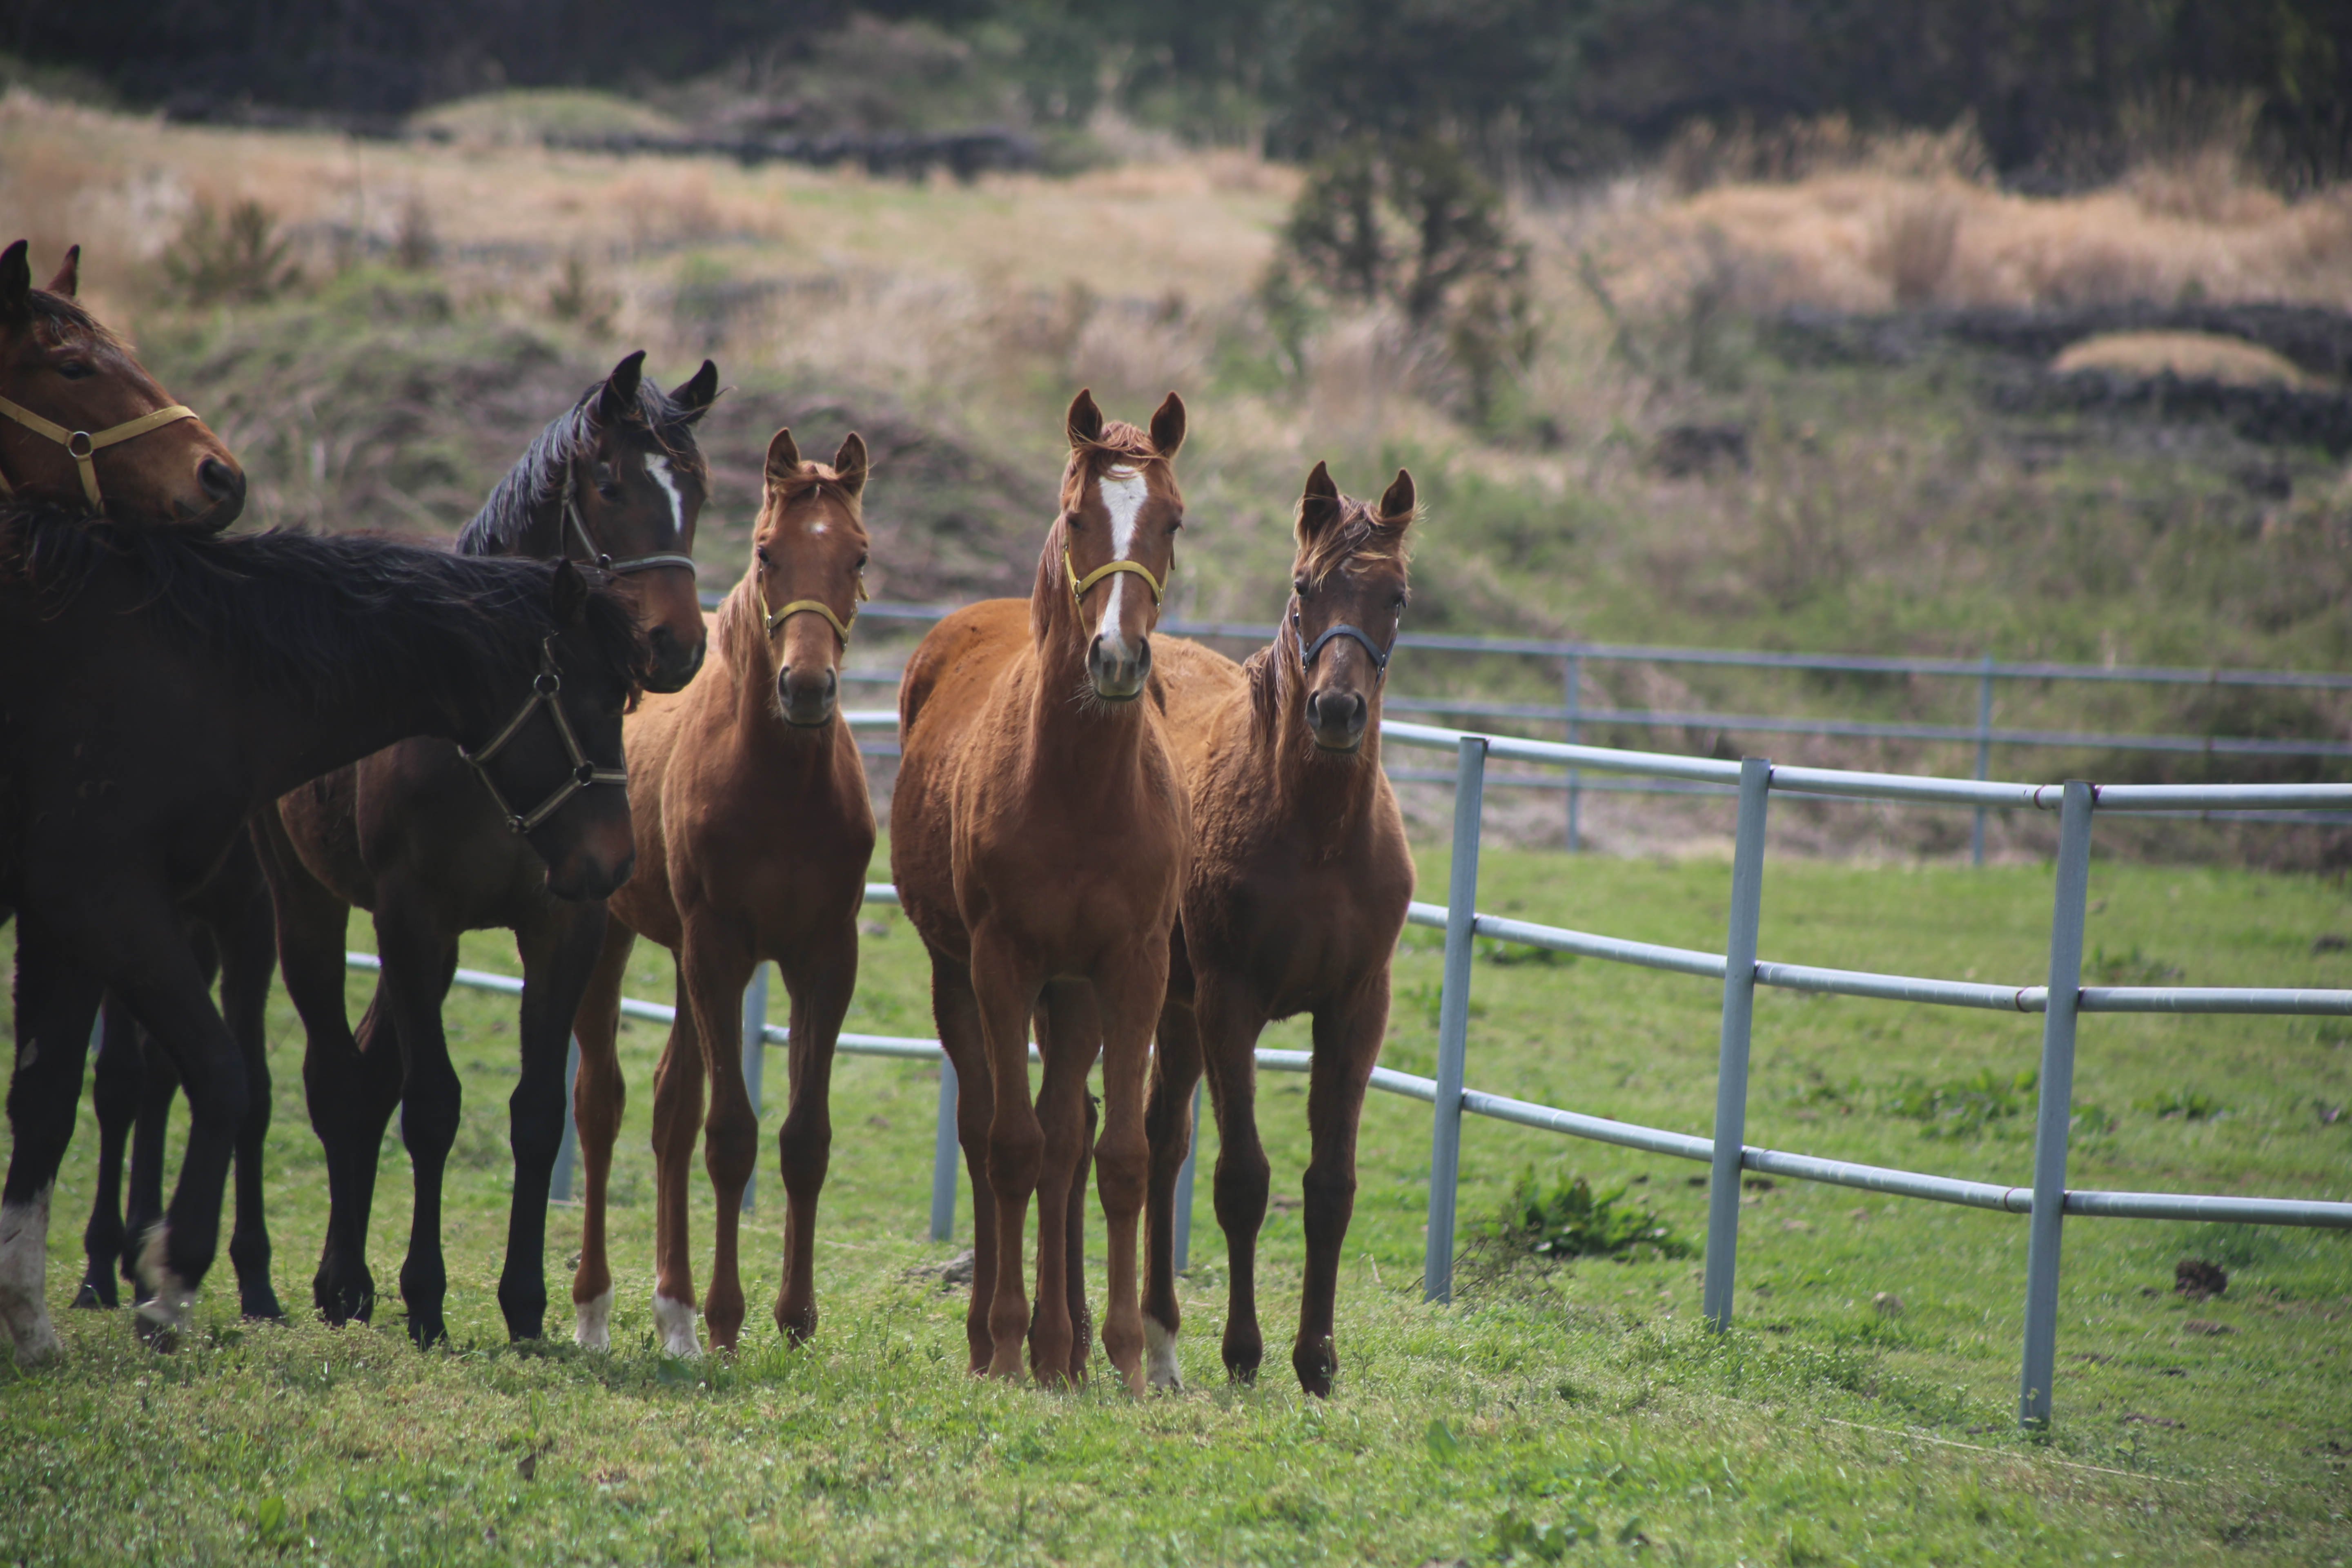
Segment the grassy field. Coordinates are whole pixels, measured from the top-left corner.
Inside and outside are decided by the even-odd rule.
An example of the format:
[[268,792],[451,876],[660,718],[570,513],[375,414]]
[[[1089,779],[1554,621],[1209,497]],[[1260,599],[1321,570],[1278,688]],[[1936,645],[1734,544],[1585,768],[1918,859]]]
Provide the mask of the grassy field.
[[[68,1312],[96,1137],[86,1118],[58,1190],[49,1288],[70,1361],[0,1384],[0,1561],[1384,1563],[1628,1558],[1698,1563],[2341,1562],[2352,1554],[2352,1246],[2339,1234],[2079,1220],[2068,1228],[2055,1433],[2030,1443],[2012,1428],[2025,1230],[2022,1220],[1789,1184],[1748,1193],[1737,1331],[1717,1340],[1697,1327],[1698,1260],[1581,1261],[1551,1272],[1469,1267],[1455,1306],[1419,1302],[1428,1110],[1378,1096],[1365,1116],[1362,1184],[1339,1306],[1340,1385],[1328,1405],[1302,1400],[1282,1365],[1299,1258],[1304,1080],[1269,1077],[1261,1118],[1277,1173],[1264,1254],[1269,1373],[1257,1388],[1228,1387],[1215,1358],[1224,1279],[1205,1192],[1186,1291],[1185,1394],[1131,1401],[1105,1378],[1073,1394],[974,1383],[961,1372],[961,1299],[908,1273],[950,1253],[924,1239],[936,1078],[908,1065],[845,1060],[835,1073],[835,1155],[820,1239],[822,1331],[809,1348],[788,1352],[757,1306],[775,1288],[776,1205],[764,1201],[749,1229],[752,1331],[732,1363],[666,1363],[651,1349],[649,1080],[656,1031],[624,1035],[634,1100],[617,1164],[615,1352],[505,1344],[493,1297],[508,1185],[502,1099],[513,1076],[511,1005],[461,991],[447,1010],[467,1096],[450,1195],[451,1348],[418,1354],[388,1300],[373,1328],[238,1325],[224,1262],[199,1306],[195,1342],[170,1358],[139,1349],[123,1315]],[[2075,1185],[2342,1197],[2352,1191],[2352,1071],[2347,1027],[2314,1020],[2098,1018],[2083,1030]],[[2007,1182],[2028,1181],[2032,1097],[2007,1086],[2035,1060],[2038,1020],[1765,993],[1759,997],[1751,1142]],[[1703,1132],[1712,1103],[1716,987],[1593,963],[1515,963],[1499,949],[1476,964],[1470,1082],[1545,1102]],[[1763,952],[1778,959],[2031,983],[2042,977],[2048,868],[1883,868],[1775,860],[1767,874]],[[2341,881],[2099,862],[2093,872],[2092,969],[2106,979],[2352,985],[2352,955],[2314,939],[2352,930]],[[1728,875],[1723,863],[1493,854],[1481,907],[1685,946],[1720,945]],[[1520,1173],[1581,1173],[1696,1241],[1706,1201],[1694,1167],[1474,1121],[1465,1131],[1465,1227],[1484,1224]],[[281,998],[272,1014],[278,1110],[269,1176],[280,1295],[300,1303],[322,1224],[322,1167],[299,1104],[299,1032]],[[896,913],[877,910],[851,1029],[928,1036],[920,949]],[[1425,1073],[1433,1063],[1438,936],[1412,931],[1400,957],[1389,1065]],[[406,1226],[404,1155],[386,1141],[372,1263],[393,1278]],[[2193,1255],[2231,1271],[2226,1296],[2191,1305],[2171,1291],[2175,1261]],[[667,959],[641,948],[631,994],[667,999]],[[470,940],[467,963],[512,969],[499,933]],[[565,1210],[548,1244],[558,1279],[575,1243]],[[1443,852],[1423,850],[1423,888],[1444,886]]]

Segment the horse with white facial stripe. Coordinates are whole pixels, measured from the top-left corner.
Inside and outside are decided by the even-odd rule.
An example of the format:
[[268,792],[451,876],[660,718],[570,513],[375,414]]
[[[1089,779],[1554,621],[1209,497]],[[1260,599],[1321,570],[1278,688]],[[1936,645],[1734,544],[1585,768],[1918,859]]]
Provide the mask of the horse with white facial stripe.
[[[1017,1377],[1025,1332],[1034,1375],[1049,1384],[1083,1379],[1087,1363],[1076,1244],[1087,1119],[1087,1078],[1099,1048],[1105,1071],[1101,1134],[1094,1154],[1110,1240],[1103,1347],[1131,1389],[1143,1388],[1144,1329],[1137,1298],[1136,1244],[1150,1155],[1142,1122],[1152,1027],[1165,992],[1171,929],[1191,841],[1190,811],[1163,736],[1150,643],[1183,511],[1171,465],[1185,431],[1184,405],[1171,392],[1145,429],[1107,421],[1083,390],[1066,416],[1071,453],[1029,601],[983,601],[940,621],[908,661],[901,689],[902,759],[892,807],[892,867],[905,910],[930,950],[937,1026],[959,1079],[958,1125],[975,1194],[975,1271],[967,1322],[971,1371]],[[1022,1280],[1024,1226],[1032,1192],[1038,1196],[1037,1300],[1034,1320]],[[1045,1071],[1033,1110],[1025,1059],[1033,1015]]]
[[1307,1012],[1314,1020],[1308,1110],[1313,1148],[1304,1184],[1307,1268],[1292,1365],[1307,1393],[1328,1397],[1337,1366],[1332,1318],[1339,1261],[1355,1194],[1355,1146],[1362,1102],[1386,1030],[1391,959],[1412,895],[1414,869],[1397,802],[1379,762],[1380,706],[1385,668],[1407,598],[1406,533],[1416,510],[1412,479],[1402,469],[1375,507],[1341,496],[1318,462],[1300,499],[1291,605],[1273,643],[1242,666],[1181,638],[1161,640],[1171,744],[1188,783],[1198,837],[1186,882],[1150,1110],[1152,1160],[1145,1307],[1155,1384],[1178,1383],[1171,1225],[1175,1183],[1192,1135],[1190,1102],[1205,1061],[1222,1143],[1214,1177],[1214,1209],[1228,1241],[1230,1297],[1222,1355],[1232,1377],[1254,1379],[1263,1352],[1255,1297],[1255,1243],[1266,1205],[1269,1169],[1254,1117],[1255,1042],[1268,1021]]
[[[375,1291],[364,1245],[383,1134],[396,1104],[415,1176],[415,1205],[401,1286],[411,1335],[422,1346],[443,1336],[446,1284],[438,1223],[443,1167],[458,1127],[461,1092],[439,1020],[463,931],[504,927],[516,931],[525,980],[520,1023],[521,1077],[509,1102],[515,1178],[499,1304],[513,1339],[541,1337],[546,1303],[543,1256],[548,1187],[562,1132],[564,1073],[572,1018],[604,937],[604,904],[554,897],[522,832],[532,802],[503,802],[482,788],[473,757],[443,742],[406,742],[301,786],[262,815],[258,829],[278,912],[282,975],[309,1035],[304,1073],[311,1122],[326,1149],[331,1211],[313,1299],[330,1322],[371,1316]],[[719,390],[712,363],[669,394],[642,375],[642,351],[626,358],[542,431],[458,538],[459,553],[571,559],[605,576],[635,610],[655,654],[649,691],[677,691],[700,667],[707,639],[689,553],[709,481],[693,430]],[[383,968],[376,994],[354,1036],[344,1013],[345,929],[353,904],[373,911]]]
[[687,1217],[688,1170],[698,1133],[707,1133],[706,1165],[718,1199],[712,1284],[703,1305],[715,1349],[735,1348],[745,1314],[737,1256],[740,1199],[758,1156],[758,1121],[742,1074],[740,999],[759,963],[776,961],[790,995],[789,1110],[778,1134],[788,1212],[783,1274],[773,1317],[794,1343],[814,1332],[814,1227],[830,1151],[829,1078],[834,1049],[856,981],[859,908],[877,831],[862,760],[838,710],[839,664],[863,589],[868,546],[860,507],[868,462],[862,438],[849,434],[830,466],[803,461],[788,428],[772,437],[750,568],[713,616],[714,667],[681,696],[648,700],[625,726],[638,850],[635,874],[610,900],[611,922],[576,1022],[583,1057],[574,1095],[584,1183],[583,1239],[572,1289],[578,1342],[605,1350],[614,1290],[605,1246],[605,1192],[625,1093],[614,1050],[623,972],[640,932],[677,955],[676,1020],[656,1074],[654,1117],[657,1204],[655,1318],[668,1352],[699,1353]]

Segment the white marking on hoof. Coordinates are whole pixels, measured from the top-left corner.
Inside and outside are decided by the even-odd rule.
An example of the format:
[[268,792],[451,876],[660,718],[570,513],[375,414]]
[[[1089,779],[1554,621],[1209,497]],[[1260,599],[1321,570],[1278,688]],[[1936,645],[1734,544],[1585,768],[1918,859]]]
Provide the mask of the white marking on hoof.
[[53,1187],[43,1188],[30,1203],[0,1205],[0,1321],[5,1321],[12,1341],[15,1358],[19,1364],[33,1365],[61,1358],[64,1349],[55,1331],[46,1304],[46,1241]]
[[610,1320],[614,1300],[614,1289],[609,1285],[600,1295],[586,1302],[575,1302],[575,1342],[585,1350],[607,1352],[610,1349]]
[[667,1354],[687,1359],[699,1358],[703,1352],[697,1328],[698,1310],[693,1304],[673,1300],[656,1293],[653,1300],[653,1310],[663,1351]]
[[165,1263],[169,1225],[158,1222],[151,1230],[137,1264],[139,1277],[151,1297],[137,1307],[141,1335],[162,1349],[172,1350],[189,1326],[195,1291]]
[[1181,1393],[1183,1387],[1176,1351],[1176,1335],[1148,1314],[1144,1319],[1149,1386]]

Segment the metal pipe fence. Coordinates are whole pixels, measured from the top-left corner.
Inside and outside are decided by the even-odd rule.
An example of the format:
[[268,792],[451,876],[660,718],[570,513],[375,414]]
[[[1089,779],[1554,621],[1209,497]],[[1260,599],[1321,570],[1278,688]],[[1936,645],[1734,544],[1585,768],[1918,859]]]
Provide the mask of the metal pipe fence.
[[[2078,1016],[2095,1013],[2244,1014],[2352,1016],[2352,990],[2237,987],[2083,987],[2081,970],[2092,826],[2096,813],[2245,812],[2281,807],[2352,808],[2352,785],[2042,785],[1778,766],[1760,757],[1730,762],[1525,740],[1390,721],[1381,725],[1386,742],[1454,752],[1455,800],[1447,905],[1412,904],[1407,923],[1445,931],[1435,1079],[1376,1067],[1370,1087],[1433,1105],[1424,1299],[1440,1303],[1451,1299],[1464,1115],[1474,1115],[1710,1165],[1703,1316],[1710,1330],[1727,1331],[1734,1320],[1740,1172],[1748,1171],[2030,1217],[2018,1412],[2022,1426],[2044,1427],[2052,1417],[2063,1218],[2071,1215],[2352,1228],[2352,1202],[2069,1189],[2065,1184]],[[1769,802],[1772,793],[2056,812],[2061,828],[2045,984],[2011,986],[1775,963],[1758,957]],[[2022,1188],[1755,1147],[1744,1142],[1754,990],[1755,986],[2044,1016],[2032,1184]],[[1736,788],[1739,805],[1725,954],[1682,949],[1476,913],[1480,818],[1491,758]],[[1473,942],[1477,936],[1720,982],[1722,988],[1717,1105],[1712,1137],[1653,1128],[1495,1095],[1466,1086]],[[930,1190],[930,1235],[942,1242],[951,1235],[958,1157],[955,1074],[934,1040],[843,1034],[840,1053],[939,1063],[941,1074]],[[764,965],[745,1005],[743,1047],[756,1110],[763,1047],[789,1043],[786,1029],[767,1023]],[[1182,1166],[1173,1241],[1180,1268],[1188,1261],[1198,1136]],[[1260,1070],[1307,1073],[1309,1052],[1259,1049]],[[572,1188],[573,1137],[569,1117],[552,1195],[566,1200]],[[520,980],[460,969],[456,983],[513,994]],[[624,1016],[669,1024],[670,1006],[624,998]],[[858,731],[894,727],[894,713],[847,714]],[[868,901],[897,904],[890,884],[872,883]],[[374,969],[373,957],[352,953],[352,968]]]

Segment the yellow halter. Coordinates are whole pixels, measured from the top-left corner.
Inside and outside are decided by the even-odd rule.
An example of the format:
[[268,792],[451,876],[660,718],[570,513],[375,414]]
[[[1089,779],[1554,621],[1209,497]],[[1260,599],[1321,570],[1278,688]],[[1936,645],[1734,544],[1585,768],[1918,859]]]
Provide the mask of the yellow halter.
[[1126,559],[1114,559],[1095,569],[1081,581],[1072,563],[1066,543],[1064,552],[1065,567],[1075,600],[1082,601],[1084,594],[1098,583],[1112,575],[1122,573],[1134,574],[1142,578],[1151,591],[1156,607],[1161,605],[1164,581],[1154,577],[1148,568],[1137,562]]
[[[771,637],[793,615],[803,613],[818,614],[833,626],[845,650],[850,637],[850,626],[825,603],[814,599],[803,599],[791,602],[773,612],[765,615],[765,630]],[[862,575],[857,580],[856,600],[864,603],[868,596]],[[764,597],[761,601],[764,611]],[[852,621],[856,617],[853,607]]]
[[[83,489],[93,511],[103,506],[92,459],[96,451],[126,441],[178,420],[197,417],[190,407],[179,405],[170,405],[94,434],[69,430],[5,398],[0,398],[0,415],[65,447],[77,463]],[[13,498],[15,491],[4,476],[0,476],[0,497]]]

